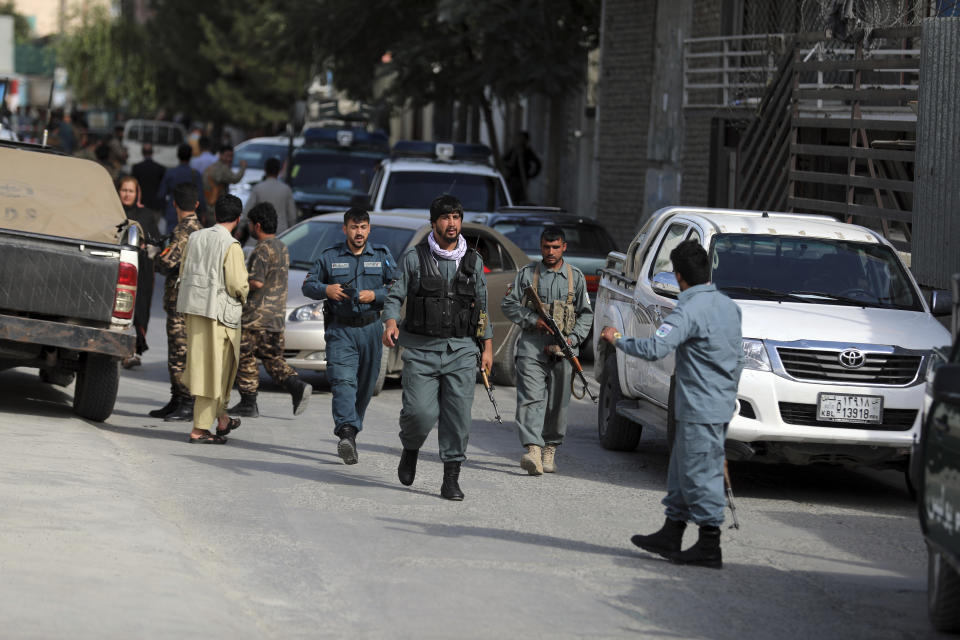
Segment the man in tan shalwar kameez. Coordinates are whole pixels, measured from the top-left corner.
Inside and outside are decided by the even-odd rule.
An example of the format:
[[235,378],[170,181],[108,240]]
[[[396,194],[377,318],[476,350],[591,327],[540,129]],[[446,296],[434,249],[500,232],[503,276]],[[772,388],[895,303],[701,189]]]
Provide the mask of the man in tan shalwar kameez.
[[[240,426],[240,419],[228,417],[227,404],[237,371],[241,334],[240,321],[242,306],[249,292],[248,274],[240,244],[231,236],[242,212],[241,200],[231,195],[223,195],[215,203],[215,226],[192,233],[189,237],[181,267],[181,281],[176,310],[186,316],[187,352],[183,382],[195,398],[193,427],[189,439],[190,443],[221,444],[226,443],[226,434]],[[210,427],[216,421],[216,433],[210,433]]]

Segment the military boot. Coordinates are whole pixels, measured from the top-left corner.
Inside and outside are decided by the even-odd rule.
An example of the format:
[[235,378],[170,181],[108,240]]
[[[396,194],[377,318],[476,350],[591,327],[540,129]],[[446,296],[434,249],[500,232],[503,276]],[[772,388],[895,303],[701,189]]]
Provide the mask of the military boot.
[[403,485],[408,486],[412,484],[415,478],[419,450],[413,449],[408,449],[404,448],[402,452],[398,468],[398,478]]
[[312,386],[302,381],[298,375],[291,375],[284,383],[285,389],[291,394],[293,405],[293,414],[296,416],[303,414],[306,409],[313,390]]
[[184,422],[193,420],[194,406],[194,397],[190,396],[188,397],[178,397],[178,404],[173,410],[164,417],[164,421],[175,422]]
[[340,439],[338,445],[338,454],[346,465],[350,465],[358,463],[358,456],[355,439],[358,431],[354,426],[345,426],[340,429],[339,435]]
[[240,402],[227,410],[228,414],[241,417],[250,417],[255,418],[259,417],[259,412],[257,402],[257,392],[249,394],[241,392],[240,394],[241,398]]
[[555,457],[557,449],[557,445],[553,444],[547,444],[542,450],[542,469],[544,473],[554,473],[556,470]]
[[544,471],[542,460],[541,446],[531,444],[526,446],[527,452],[521,457],[520,466],[531,475],[540,476]]
[[686,526],[686,522],[666,518],[663,527],[655,533],[648,535],[635,535],[631,537],[631,542],[642,549],[665,557],[669,554],[680,552],[682,539]]
[[163,418],[174,411],[178,404],[178,397],[175,391],[171,390],[171,397],[167,404],[160,408],[148,412],[148,416],[154,418]]
[[443,479],[441,489],[441,496],[446,499],[456,501],[463,501],[464,495],[459,486],[458,481],[461,466],[461,462],[457,461],[444,462]]
[[672,563],[722,569],[722,554],[720,546],[720,538],[721,532],[718,527],[706,526],[700,526],[698,541],[689,548],[683,551],[674,552],[667,555]]

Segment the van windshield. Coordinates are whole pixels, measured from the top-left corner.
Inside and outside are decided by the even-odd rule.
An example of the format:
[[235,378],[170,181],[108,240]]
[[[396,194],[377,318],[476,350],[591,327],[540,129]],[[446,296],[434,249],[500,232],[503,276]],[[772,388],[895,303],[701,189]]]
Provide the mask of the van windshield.
[[898,257],[889,247],[880,244],[815,238],[742,234],[717,234],[712,241],[712,280],[717,288],[733,298],[762,299],[922,311],[918,294]]
[[507,204],[505,196],[497,178],[492,176],[466,173],[430,171],[394,171],[389,174],[389,180],[381,206],[383,210],[398,209],[429,209],[431,202],[440,194],[450,194],[456,196],[461,202],[465,211],[478,212],[492,212]]

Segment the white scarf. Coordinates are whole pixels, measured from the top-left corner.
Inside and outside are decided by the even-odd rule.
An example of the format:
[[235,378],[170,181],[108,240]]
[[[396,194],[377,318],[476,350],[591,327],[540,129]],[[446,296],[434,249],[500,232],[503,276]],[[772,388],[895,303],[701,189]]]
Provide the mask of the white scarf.
[[458,236],[457,247],[453,250],[445,250],[441,249],[435,239],[433,231],[428,234],[428,243],[433,254],[441,258],[448,260],[454,260],[458,269],[459,263],[467,251],[467,245],[466,241],[462,235]]

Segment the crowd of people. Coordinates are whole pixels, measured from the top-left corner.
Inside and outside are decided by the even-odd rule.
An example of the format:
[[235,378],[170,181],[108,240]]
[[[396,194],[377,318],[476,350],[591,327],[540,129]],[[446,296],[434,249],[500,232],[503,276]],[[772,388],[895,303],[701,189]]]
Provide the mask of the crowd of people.
[[[435,425],[443,469],[439,495],[451,501],[464,500],[459,477],[467,452],[478,364],[488,374],[493,366],[492,336],[483,260],[461,234],[463,207],[455,197],[443,194],[430,203],[430,234],[395,261],[387,246],[369,242],[371,227],[368,211],[353,207],[344,214],[342,240],[323,250],[301,285],[304,295],[322,301],[336,451],[345,465],[359,463],[358,439],[376,382],[384,347],[403,346],[402,398],[397,479],[406,487],[415,483],[420,451]],[[156,269],[167,276],[163,299],[167,318],[170,401],[149,415],[171,421],[192,421],[189,443],[223,445],[244,418],[258,418],[258,361],[291,396],[294,416],[305,412],[313,389],[283,360],[283,335],[289,253],[276,234],[280,217],[274,204],[259,201],[244,218],[240,199],[221,194],[212,207],[214,225],[204,228],[196,214],[203,197],[192,179],[175,185],[172,200],[177,222],[169,241],[156,259]],[[681,292],[678,306],[650,339],[625,338],[606,326],[600,336],[629,357],[656,359],[677,352],[677,426],[669,466],[665,524],[657,533],[633,536],[634,545],[677,563],[721,568],[720,527],[724,517],[723,438],[733,410],[742,363],[739,308],[710,285],[707,252],[694,241],[680,244],[670,255]],[[500,305],[505,315],[521,328],[515,363],[518,381],[516,418],[521,468],[532,477],[558,472],[557,454],[566,433],[572,365],[551,334],[557,332],[575,354],[594,322],[583,273],[563,260],[567,242],[560,227],[546,226],[540,237],[541,258],[521,268]],[[238,238],[241,225],[258,243],[245,263]],[[701,529],[697,542],[682,551],[682,536],[689,520]],[[234,382],[240,393],[240,403],[227,408]],[[137,191],[126,186],[125,199]]]

